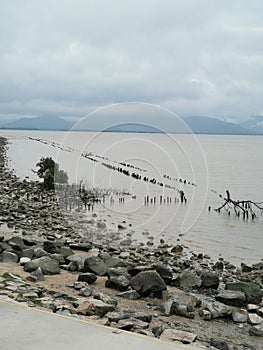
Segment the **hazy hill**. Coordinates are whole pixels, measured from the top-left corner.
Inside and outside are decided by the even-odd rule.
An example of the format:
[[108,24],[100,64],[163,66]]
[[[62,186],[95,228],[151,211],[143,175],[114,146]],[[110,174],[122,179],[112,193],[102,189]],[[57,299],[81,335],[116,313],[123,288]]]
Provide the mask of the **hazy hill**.
[[48,114],[44,114],[34,118],[22,118],[15,121],[10,122],[4,125],[2,128],[7,129],[17,129],[38,130],[70,130],[72,126],[72,124],[62,118],[55,115]]
[[247,129],[253,132],[263,134],[263,117],[261,116],[256,116],[242,123],[241,125]]
[[187,117],[183,119],[190,129],[182,126],[180,130],[176,129],[171,124],[168,131],[166,125],[160,126],[160,128],[155,128],[147,124],[131,123],[122,124],[114,126],[104,131],[111,132],[135,132],[154,133],[158,133],[166,131],[172,133],[191,133],[191,131],[196,134],[228,134],[232,135],[237,134],[237,135],[256,134],[256,130],[248,129],[238,124],[231,123],[208,117],[194,116],[196,117]]
[[184,120],[192,130],[194,134],[233,134],[242,135],[251,134],[255,134],[255,132],[244,127],[238,124],[227,122],[214,118],[198,116],[193,116],[195,117],[188,117],[184,118]]
[[[190,133],[191,131],[196,134],[224,134],[235,135],[258,134],[263,133],[263,117],[254,118],[240,125],[224,121],[214,118],[199,116],[194,116],[192,117],[186,117],[183,119],[190,129],[189,129],[178,119],[171,120],[160,117],[157,123],[146,117],[137,118],[137,120],[141,120],[141,122],[127,123],[121,122],[121,119],[112,126],[108,128],[103,127],[100,118],[98,120],[93,119],[85,124],[78,124],[71,130],[82,131],[86,130],[91,131],[124,132],[155,133],[165,132],[176,133]],[[73,124],[58,116],[49,114],[44,114],[34,118],[22,118],[5,124],[2,128],[7,129],[41,130],[57,130],[65,131],[70,130],[73,126]]]
[[156,128],[149,125],[136,123],[127,123],[123,124],[115,125],[104,130],[104,132],[124,132],[145,133],[164,133],[161,130]]

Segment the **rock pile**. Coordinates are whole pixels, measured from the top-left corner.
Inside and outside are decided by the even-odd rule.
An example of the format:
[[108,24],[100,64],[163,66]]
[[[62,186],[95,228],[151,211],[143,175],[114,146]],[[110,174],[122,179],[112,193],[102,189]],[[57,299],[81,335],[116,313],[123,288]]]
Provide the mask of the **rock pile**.
[[[129,257],[122,258],[122,249],[115,249],[112,253],[112,248],[95,246],[86,240],[85,251],[80,250],[84,243],[84,239],[79,243],[68,240],[53,241],[31,237],[14,236],[6,239],[2,236],[0,244],[0,261],[7,263],[20,264],[28,274],[26,279],[22,279],[9,273],[2,276],[0,281],[0,294],[6,294],[18,301],[26,302],[31,306],[35,305],[47,308],[55,312],[71,315],[75,317],[98,317],[100,323],[122,329],[167,339],[180,340],[185,343],[189,341],[209,341],[198,334],[198,328],[193,332],[179,324],[171,322],[171,319],[187,319],[193,322],[211,322],[215,319],[225,320],[227,327],[231,326],[239,330],[242,324],[242,332],[246,331],[248,336],[255,337],[262,337],[263,323],[262,283],[248,282],[248,274],[258,277],[262,276],[263,266],[253,265],[249,273],[243,273],[239,268],[229,273],[225,267],[225,261],[223,271],[213,270],[215,263],[201,261],[193,257],[189,261],[183,256],[173,256],[174,253],[165,254],[169,259],[166,264],[157,261],[155,256],[159,248],[139,247],[124,248],[129,253]],[[75,282],[68,286],[69,294],[54,293],[36,285],[48,276],[59,275],[63,271],[75,275]],[[147,312],[120,308],[120,299],[146,302]],[[98,293],[96,287],[98,279],[104,283],[103,293]],[[148,253],[152,257],[147,259],[147,264],[143,256]],[[137,256],[141,257],[140,262],[145,265],[137,265]],[[184,267],[183,261],[187,261],[188,268]],[[108,289],[112,290],[110,295],[106,294]],[[77,296],[71,296],[73,290]],[[91,249],[86,249],[89,244]]]
[[[20,181],[5,168],[4,151],[5,141],[0,138],[0,213],[2,222],[16,227],[17,231],[9,235],[0,233],[0,261],[3,266],[20,266],[24,277],[17,276],[10,271],[2,274],[0,278],[0,295],[6,295],[20,302],[25,302],[30,306],[46,308],[53,312],[80,318],[91,318],[102,324],[167,340],[187,343],[196,342],[212,349],[261,349],[263,333],[263,262],[249,266],[243,265],[239,268],[221,259],[215,263],[208,257],[198,254],[186,254],[184,246],[178,245],[174,247],[161,240],[159,246],[135,243],[129,237],[129,244],[122,244],[114,238],[110,241],[106,231],[100,229],[100,240],[90,240],[74,230],[72,225],[66,224],[55,200],[51,194],[43,193],[39,184],[26,181]],[[56,277],[70,275],[73,283],[65,283],[66,293],[46,287],[45,280],[52,278],[56,286]],[[94,227],[101,221],[95,216],[91,219]]]

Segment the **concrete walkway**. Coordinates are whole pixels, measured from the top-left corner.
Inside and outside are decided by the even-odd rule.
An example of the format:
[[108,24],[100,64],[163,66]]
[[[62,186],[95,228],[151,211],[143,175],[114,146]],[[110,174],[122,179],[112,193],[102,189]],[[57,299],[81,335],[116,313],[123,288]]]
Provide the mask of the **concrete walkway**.
[[103,349],[112,350],[139,350],[137,349],[150,350],[197,349],[197,347],[168,343],[147,337],[123,331],[119,332],[115,329],[98,325],[94,323],[58,315],[32,308],[25,307],[20,304],[15,304],[0,299],[0,350],[54,350],[71,350],[75,349],[82,350],[105,350]]

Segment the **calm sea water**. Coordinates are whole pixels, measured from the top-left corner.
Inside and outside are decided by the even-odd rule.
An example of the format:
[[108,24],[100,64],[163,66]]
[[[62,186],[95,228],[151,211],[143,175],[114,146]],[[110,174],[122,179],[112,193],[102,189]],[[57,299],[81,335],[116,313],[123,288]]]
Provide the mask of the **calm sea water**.
[[[27,176],[34,178],[35,165],[42,156],[52,156],[68,174],[71,182],[86,181],[92,186],[102,188],[125,189],[134,196],[126,196],[124,203],[120,203],[118,195],[114,197],[114,203],[108,201],[96,209],[107,222],[110,229],[116,227],[116,223],[124,220],[131,225],[137,240],[145,239],[143,233],[147,230],[158,241],[161,237],[176,244],[178,239],[194,251],[207,253],[215,259],[221,256],[235,263],[242,261],[249,263],[256,262],[263,258],[262,248],[263,244],[263,221],[261,216],[252,222],[243,220],[222,210],[221,215],[213,211],[223,202],[219,195],[225,196],[225,190],[229,190],[233,199],[245,200],[250,199],[256,202],[263,202],[262,169],[263,136],[174,135],[160,134],[143,134],[66,132],[6,131],[1,131],[0,134],[9,138],[9,154],[10,164],[21,177]],[[187,199],[186,205],[175,202],[180,190],[184,192]],[[126,175],[112,168],[124,169],[141,177],[141,179]],[[148,178],[149,182],[143,181],[144,176]],[[149,203],[144,204],[148,195]],[[213,210],[208,212],[209,205]],[[162,195],[162,204],[159,203]],[[163,186],[157,185],[162,182]]]

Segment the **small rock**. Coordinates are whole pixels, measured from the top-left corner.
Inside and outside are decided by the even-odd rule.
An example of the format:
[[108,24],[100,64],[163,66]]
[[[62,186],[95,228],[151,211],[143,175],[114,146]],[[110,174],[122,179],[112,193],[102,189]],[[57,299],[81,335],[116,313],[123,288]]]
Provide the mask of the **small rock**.
[[214,265],[213,269],[217,270],[221,270],[221,272],[224,268],[224,264],[223,261],[217,261]]
[[79,269],[79,266],[77,261],[72,261],[64,268],[67,270],[72,272],[76,271],[80,271],[82,269]]
[[90,284],[94,283],[97,279],[97,276],[93,273],[81,273],[80,275],[79,273],[78,280],[80,282],[85,282],[89,284]]
[[108,268],[112,268],[125,267],[125,263],[120,259],[116,257],[110,257],[110,258],[105,261],[105,262],[108,267]]
[[183,303],[176,301],[175,300],[172,304],[171,309],[171,314],[192,319],[195,317],[194,309],[192,305],[190,304]]
[[92,298],[82,303],[78,306],[77,311],[78,313],[83,315],[88,316],[96,315],[102,317],[107,313],[114,310],[115,308],[115,306],[111,304],[107,304],[100,300],[99,300]]
[[84,282],[75,282],[74,285],[74,289],[79,290],[83,288],[87,288],[88,287],[88,283]]
[[129,330],[143,329],[147,329],[149,326],[150,325],[146,322],[137,319],[131,318],[127,318],[129,319],[123,319],[118,322],[117,327],[120,329],[126,330],[131,331]]
[[140,266],[136,266],[128,267],[128,271],[129,275],[133,277],[140,273],[141,272],[143,272],[151,270],[151,267],[149,266],[144,266],[138,265]]
[[140,295],[134,290],[130,290],[120,293],[118,293],[117,296],[122,297],[127,299],[136,300],[140,298]]
[[108,268],[107,270],[107,274],[109,277],[122,276],[126,277],[129,281],[131,277],[132,276],[128,273],[127,268],[123,267],[118,267],[116,268]]
[[34,255],[34,249],[32,248],[27,248],[22,251],[23,257],[27,257],[31,259],[31,261]]
[[78,294],[81,296],[87,297],[91,296],[92,292],[92,290],[90,288],[86,287],[84,288],[82,288],[80,289]]
[[123,230],[127,228],[128,227],[122,224],[118,224],[117,228],[120,230]]
[[243,272],[247,273],[245,272],[251,272],[252,270],[253,269],[249,266],[243,263],[241,263],[241,266],[242,272]]
[[114,299],[110,296],[103,293],[97,293],[99,294],[94,294],[94,299],[97,299],[103,301],[104,303],[114,305],[116,307],[118,303],[117,300]]
[[200,315],[204,320],[209,321],[212,319],[212,315],[210,311],[203,309],[202,311],[201,309],[199,313]]
[[179,341],[185,344],[187,344],[191,343],[195,341],[197,337],[197,334],[187,332],[174,329],[165,329],[161,335],[160,339],[162,340],[169,341]]
[[178,254],[182,254],[183,251],[183,247],[181,245],[177,245],[175,246],[171,249],[172,254],[173,253]]
[[44,276],[40,267],[39,266],[36,270],[31,273],[31,276],[35,277],[37,280],[38,281],[44,281]]
[[233,311],[232,314],[232,318],[235,323],[243,323],[247,322],[248,317],[246,312],[244,311],[238,310],[240,311]]
[[110,277],[105,283],[105,287],[111,288],[114,289],[121,291],[125,291],[128,287],[130,283],[128,279],[126,277],[122,276],[112,276],[114,277]]
[[82,256],[78,254],[73,254],[73,255],[66,257],[66,262],[73,265],[72,268],[73,266],[74,271],[83,271],[84,265],[85,257]]
[[121,252],[119,256],[121,259],[128,259],[130,256],[130,252]]
[[256,325],[262,323],[263,323],[263,318],[256,314],[248,314],[248,323],[252,325]]
[[250,328],[249,330],[249,334],[252,336],[263,337],[263,323],[256,325]]
[[217,274],[212,272],[204,272],[202,276],[202,286],[205,288],[217,289],[219,285],[219,278]]
[[23,257],[19,259],[21,260],[19,262],[21,266],[23,266],[27,263],[31,261],[31,259],[27,257]]
[[149,313],[140,312],[136,312],[132,314],[132,317],[139,320],[149,323],[150,323],[152,319],[152,315],[148,314]]
[[217,349],[222,350],[232,350],[232,346],[230,347],[227,343],[226,341],[222,340],[215,339],[211,338],[210,341],[210,345]]
[[48,257],[49,255],[50,254],[43,249],[39,247],[38,247],[34,249],[34,253],[33,258],[37,258],[36,259],[43,257]]
[[127,312],[116,312],[112,311],[114,312],[108,312],[106,315],[106,316],[109,320],[111,322],[117,323],[121,320],[124,319],[128,319],[130,316],[131,315]]
[[254,304],[248,304],[247,307],[248,312],[256,312],[259,307],[258,305]]

